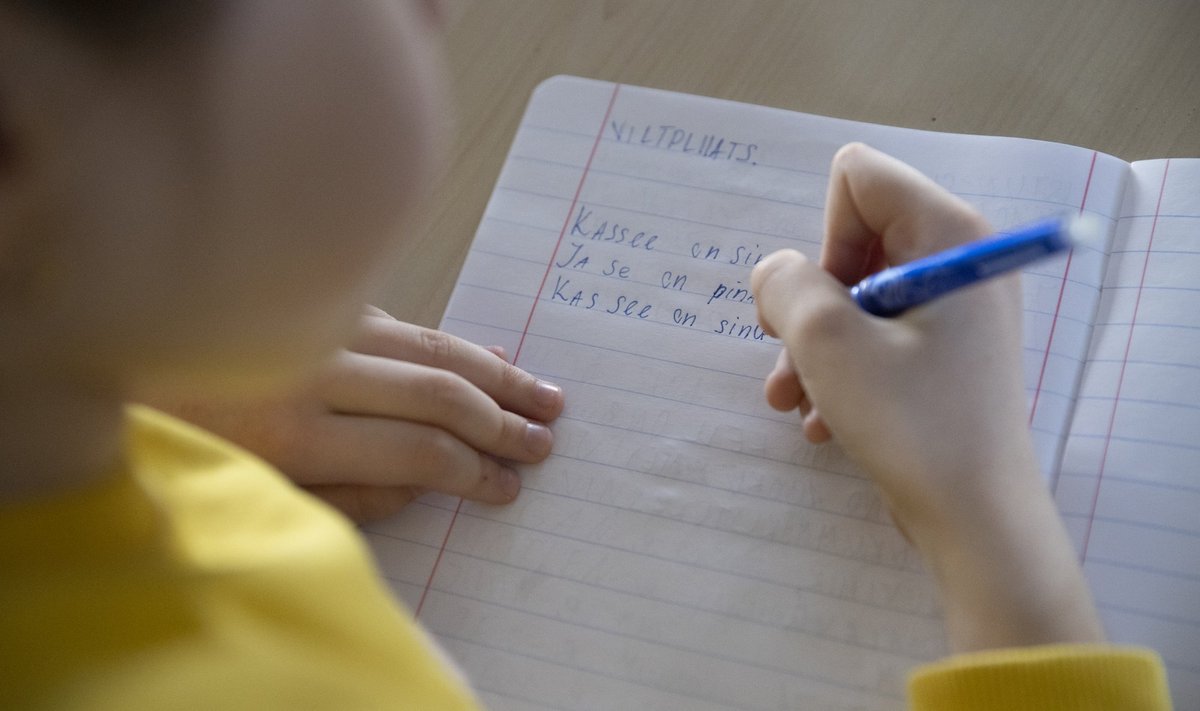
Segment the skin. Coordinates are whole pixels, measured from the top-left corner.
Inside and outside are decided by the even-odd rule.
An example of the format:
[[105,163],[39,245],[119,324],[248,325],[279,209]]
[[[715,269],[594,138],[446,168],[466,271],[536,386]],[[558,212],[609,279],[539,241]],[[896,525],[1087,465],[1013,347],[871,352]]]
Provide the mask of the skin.
[[[123,50],[89,44],[37,18],[0,5],[0,348],[0,500],[18,501],[85,487],[117,463],[123,402],[140,397],[166,403],[263,454],[299,481],[360,517],[390,512],[427,488],[498,502],[512,499],[518,482],[500,460],[537,461],[551,450],[546,423],[562,410],[562,392],[504,363],[501,353],[361,311],[432,177],[440,148],[441,82],[432,36],[435,13],[425,6],[383,1],[301,3],[248,0],[214,5],[201,31]],[[814,442],[834,438],[879,483],[898,524],[928,560],[944,596],[950,640],[955,649],[1101,639],[1098,624],[1077,564],[1032,457],[1019,374],[1019,311],[1015,281],[1000,278],[888,321],[869,317],[850,303],[844,287],[884,263],[902,262],[989,231],[977,214],[910,169],[863,146],[849,146],[834,161],[825,249],[819,266],[793,252],[776,254],[756,268],[753,283],[762,324],[786,343],[786,355],[766,381],[768,402],[804,413],[804,432]]]
[[[138,398],[174,404],[270,457],[350,512],[365,517],[388,513],[420,490],[437,489],[494,502],[511,500],[520,484],[501,460],[537,461],[551,449],[548,422],[562,409],[561,391],[507,365],[491,351],[375,316],[363,318],[362,305],[392,266],[393,255],[440,160],[444,103],[436,34],[437,7],[419,3],[253,1],[215,4],[191,27],[171,28],[168,39],[118,47],[87,41],[47,21],[0,4],[0,333],[0,457],[0,498],[19,500],[83,486],[107,474],[118,459],[123,402]],[[346,462],[378,442],[388,442],[373,461]],[[257,415],[290,427],[253,427]]]
[[826,212],[826,233],[819,265],[792,251],[776,252],[757,266],[751,278],[761,324],[786,347],[764,387],[768,403],[780,410],[800,409],[807,438],[815,443],[834,439],[878,484],[898,526],[922,554],[940,585],[950,646],[958,651],[1055,642],[1102,641],[1101,629],[1073,549],[1039,471],[1027,426],[1027,408],[1020,367],[1020,291],[1016,277],[993,279],[889,320],[865,314],[850,298],[846,287],[885,265],[905,262],[993,232],[974,210],[907,165],[863,145],[853,143],[840,150],[833,161]]
[[349,347],[339,352],[314,380],[278,396],[229,399],[186,397],[171,400],[158,396],[149,398],[153,404],[220,434],[271,462],[296,482],[360,522],[391,515],[428,490],[495,504],[509,503],[518,495],[521,480],[508,462],[538,462],[550,454],[554,436],[540,421],[554,420],[564,406],[562,390],[505,363],[505,352],[497,347],[485,349],[440,332],[400,322],[375,308],[360,319],[359,330]]

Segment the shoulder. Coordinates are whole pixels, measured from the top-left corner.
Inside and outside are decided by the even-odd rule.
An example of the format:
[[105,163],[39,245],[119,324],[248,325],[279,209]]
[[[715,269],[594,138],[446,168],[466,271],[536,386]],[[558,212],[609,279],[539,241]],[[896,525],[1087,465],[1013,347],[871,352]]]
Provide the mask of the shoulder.
[[8,643],[0,653],[0,664],[23,681],[0,690],[0,706],[42,705],[61,708],[393,708],[476,709],[471,693],[409,613],[396,604],[353,526],[330,508],[296,488],[262,461],[211,435],[150,409],[130,408],[123,470],[107,485],[31,516],[26,532],[46,531],[54,545],[31,544],[22,564],[9,566],[0,558],[0,600],[7,611],[0,629]]

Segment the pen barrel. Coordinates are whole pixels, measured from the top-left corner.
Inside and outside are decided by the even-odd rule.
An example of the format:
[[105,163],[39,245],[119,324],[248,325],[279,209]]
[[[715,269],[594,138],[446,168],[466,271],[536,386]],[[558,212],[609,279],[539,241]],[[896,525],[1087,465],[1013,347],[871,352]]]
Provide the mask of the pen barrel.
[[1057,218],[1040,222],[1010,233],[1006,233],[967,244],[879,272],[865,279],[851,289],[851,295],[864,310],[879,316],[891,317],[954,290],[1012,270],[1069,248],[1072,243],[1062,220]]

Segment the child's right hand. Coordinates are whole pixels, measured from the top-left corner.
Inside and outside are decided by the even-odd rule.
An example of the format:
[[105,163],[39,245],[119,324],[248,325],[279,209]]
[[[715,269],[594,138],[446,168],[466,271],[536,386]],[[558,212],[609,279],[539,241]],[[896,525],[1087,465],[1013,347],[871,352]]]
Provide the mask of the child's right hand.
[[990,228],[975,210],[910,167],[859,143],[838,152],[831,170],[824,245],[820,267],[793,250],[776,253],[755,267],[752,282],[761,324],[786,345],[766,384],[767,401],[779,410],[801,409],[806,437],[817,442],[832,438],[877,481],[898,525],[922,553],[941,586],[952,647],[970,649],[1041,642],[1098,640],[1100,633],[1078,563],[1038,469],[1028,431],[1026,397],[1021,375],[1020,284],[1015,276],[993,279],[947,296],[893,319],[876,318],[858,308],[846,287],[884,266],[906,262],[990,233]]
[[1027,433],[1026,399],[1020,374],[1020,298],[1016,278],[995,279],[952,294],[895,319],[874,318],[857,307],[846,288],[884,266],[902,263],[988,234],[992,230],[975,210],[910,167],[863,145],[842,148],[833,161],[826,213],[826,232],[820,266],[791,251],[778,252],[757,266],[752,279],[761,323],[785,342],[786,349],[766,384],[767,400],[778,409],[802,408],[807,438],[820,442],[833,435],[844,450],[878,480],[903,527],[915,536],[927,522],[909,517],[951,514],[966,494],[992,495],[999,479],[1038,478]]

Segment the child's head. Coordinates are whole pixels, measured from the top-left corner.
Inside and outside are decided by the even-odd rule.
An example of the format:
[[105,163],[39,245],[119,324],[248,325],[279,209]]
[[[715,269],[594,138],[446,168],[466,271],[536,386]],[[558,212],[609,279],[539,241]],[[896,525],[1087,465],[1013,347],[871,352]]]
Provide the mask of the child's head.
[[37,376],[95,379],[119,388],[176,383],[228,390],[257,386],[310,367],[334,347],[350,327],[374,276],[383,272],[400,227],[427,185],[440,139],[440,73],[435,50],[434,9],[423,3],[359,1],[119,2],[0,0],[0,356],[0,378],[32,369]]

